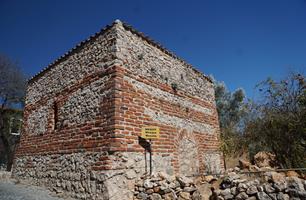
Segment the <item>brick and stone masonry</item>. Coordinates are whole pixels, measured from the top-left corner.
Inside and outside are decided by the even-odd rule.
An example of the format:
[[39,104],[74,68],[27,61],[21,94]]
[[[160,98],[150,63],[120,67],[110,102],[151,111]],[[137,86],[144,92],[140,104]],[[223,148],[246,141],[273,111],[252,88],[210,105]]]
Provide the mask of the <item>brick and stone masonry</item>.
[[217,115],[212,80],[158,44],[126,24],[116,20],[112,25],[108,26],[75,47],[29,80],[27,90],[23,131],[14,162],[13,174],[16,178],[31,180],[32,183],[44,185],[58,192],[63,192],[72,197],[80,199],[132,199],[135,179],[149,172],[149,160],[148,145],[140,138],[142,126],[160,126],[160,139],[153,140],[151,145],[152,155],[153,172],[162,171],[169,174],[176,174],[190,176],[206,172],[220,172],[223,168],[222,156],[218,150],[219,125]]

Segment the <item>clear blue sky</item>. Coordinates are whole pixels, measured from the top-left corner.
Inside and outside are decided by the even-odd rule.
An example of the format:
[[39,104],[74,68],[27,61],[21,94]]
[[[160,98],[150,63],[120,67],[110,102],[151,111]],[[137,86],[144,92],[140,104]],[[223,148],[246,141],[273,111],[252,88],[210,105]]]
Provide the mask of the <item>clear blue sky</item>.
[[231,91],[239,87],[245,88],[248,97],[253,98],[253,87],[260,81],[269,76],[277,79],[285,76],[288,71],[293,70],[305,73],[306,65],[306,0],[210,0],[194,1],[190,0],[180,1],[148,1],[140,0],[136,1],[68,0],[0,0],[0,52],[18,61],[21,66],[28,75],[33,75],[82,40],[116,19],[121,19],[165,46],[206,74],[211,74],[217,79],[225,82]]

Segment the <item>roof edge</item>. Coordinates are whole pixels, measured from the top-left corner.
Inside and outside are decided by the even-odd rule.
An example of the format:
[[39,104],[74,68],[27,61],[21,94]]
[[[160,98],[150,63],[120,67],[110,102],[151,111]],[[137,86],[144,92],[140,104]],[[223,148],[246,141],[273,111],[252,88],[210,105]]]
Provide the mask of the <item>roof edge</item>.
[[[130,31],[140,37],[146,41],[150,44],[161,50],[163,52],[175,59],[176,59],[182,62],[185,66],[189,67],[197,73],[201,74],[205,79],[212,83],[213,83],[212,79],[208,76],[206,75],[191,64],[190,64],[186,61],[171,51],[166,48],[156,41],[150,38],[150,37],[139,31],[138,31],[134,28],[128,24],[124,22],[121,22],[124,28]],[[115,23],[117,21],[116,19]],[[118,21],[120,22],[119,19]]]
[[41,76],[48,71],[55,65],[59,63],[75,52],[76,52],[80,49],[86,44],[90,42],[94,39],[98,37],[102,34],[103,34],[113,27],[116,22],[117,24],[117,20],[112,23],[113,24],[107,25],[99,31],[88,37],[87,39],[83,40],[75,45],[73,48],[67,51],[61,56],[49,64],[37,73],[27,80],[28,85],[29,84],[33,82],[36,79]]
[[33,81],[41,76],[51,69],[52,67],[66,59],[67,57],[77,51],[81,48],[86,44],[90,42],[94,39],[103,34],[110,29],[116,24],[122,24],[122,25],[125,29],[130,31],[140,37],[147,42],[173,58],[178,60],[182,62],[185,66],[189,67],[197,73],[201,75],[207,80],[212,83],[213,82],[210,77],[206,75],[202,72],[197,69],[192,65],[187,62],[175,54],[164,47],[159,43],[147,36],[143,33],[139,31],[138,31],[128,24],[117,19],[112,24],[108,25],[107,25],[99,31],[92,35],[88,38],[80,42],[71,49],[66,52],[61,56],[54,61],[49,64],[36,74],[27,80],[28,84],[31,84]]

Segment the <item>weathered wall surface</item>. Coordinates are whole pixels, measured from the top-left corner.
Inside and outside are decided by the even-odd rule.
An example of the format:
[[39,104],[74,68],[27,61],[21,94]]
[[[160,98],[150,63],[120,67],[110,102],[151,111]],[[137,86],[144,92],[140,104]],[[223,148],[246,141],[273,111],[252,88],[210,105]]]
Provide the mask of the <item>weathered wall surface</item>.
[[93,120],[100,116],[103,112],[100,107],[100,103],[111,93],[111,89],[105,89],[107,84],[110,80],[110,76],[104,76],[97,80],[92,82],[86,87],[81,87],[75,91],[70,94],[63,102],[63,104],[59,106],[58,111],[58,121],[56,125],[60,128],[60,127],[69,126],[77,124],[82,124]]
[[[38,75],[28,83],[26,99],[24,130],[22,141],[27,141],[33,143],[38,139],[38,146],[45,138],[47,141],[53,139],[53,137],[35,137],[35,135],[52,135],[56,139],[55,134],[65,132],[65,134],[71,136],[68,131],[73,132],[76,128],[86,124],[95,123],[99,128],[103,125],[98,125],[102,119],[101,114],[105,115],[111,104],[109,102],[112,96],[111,85],[111,78],[113,71],[111,68],[115,55],[114,50],[116,35],[116,29],[113,27],[102,34],[94,38],[63,58],[53,66]],[[103,105],[109,107],[102,112]],[[26,143],[21,142],[21,147],[26,145]],[[69,129],[63,129],[64,126]],[[63,148],[59,147],[60,151]]]
[[178,150],[179,171],[179,175],[180,174],[187,176],[192,176],[199,173],[199,164],[198,153],[199,155],[198,148],[196,142],[188,138],[184,137],[179,141]]
[[[114,49],[116,34],[115,28],[112,28],[105,33],[97,37],[91,41],[85,44],[80,48],[74,51],[71,55],[67,56],[48,70],[47,70],[29,82],[27,89],[26,102],[26,111],[29,110],[28,126],[29,130],[25,132],[32,134],[42,134],[48,131],[48,127],[49,123],[48,119],[52,113],[53,108],[55,101],[59,101],[58,99],[63,98],[63,95],[73,95],[69,100],[71,104],[70,106],[66,104],[60,111],[69,121],[77,114],[75,109],[82,109],[87,112],[83,115],[89,115],[93,116],[95,111],[88,111],[98,107],[94,104],[90,106],[88,101],[92,101],[97,103],[98,99],[97,94],[89,94],[83,97],[87,99],[87,102],[81,100],[82,97],[79,94],[69,94],[80,87],[80,83],[85,84],[91,81],[91,79],[107,70],[113,61],[115,56]],[[83,103],[72,109],[71,107],[75,103]],[[87,97],[90,95],[96,96],[96,100]],[[63,113],[65,109],[69,113]],[[79,122],[85,122],[85,120],[80,120]],[[86,95],[86,90],[82,92]],[[77,100],[75,95],[79,96]],[[83,105],[84,103],[88,103],[88,105]]]
[[[103,34],[93,39],[79,48],[56,64],[30,81],[27,91],[26,105],[24,115],[24,129],[16,155],[13,174],[16,178],[29,180],[36,184],[45,185],[51,189],[59,192],[63,191],[71,196],[82,199],[109,199],[104,182],[101,177],[104,177],[104,170],[109,169],[111,164],[108,153],[114,129],[114,83],[113,78],[115,71],[113,66],[114,56],[114,40],[116,33],[114,26]],[[100,172],[98,178],[93,178],[91,174],[96,172]]]
[[[197,98],[194,102],[193,97],[187,96],[179,91],[175,92],[170,86],[163,85],[143,78],[139,78],[135,76],[126,68],[122,68],[117,74],[116,81],[116,95],[117,93],[115,118],[118,125],[116,128],[115,133],[120,142],[114,150],[121,151],[136,151],[141,152],[145,150],[139,143],[138,137],[141,131],[141,127],[151,125],[160,126],[160,139],[153,141],[153,157],[157,155],[164,157],[170,157],[172,165],[168,165],[165,169],[169,175],[185,171],[179,167],[182,166],[186,169],[182,160],[188,157],[189,163],[194,163],[196,167],[191,167],[192,172],[185,170],[186,175],[194,175],[206,171],[203,158],[207,152],[214,152],[218,153],[218,124],[216,116],[216,112],[213,106],[209,107],[204,104],[199,104]],[[188,140],[194,142],[192,157],[182,155],[183,150],[190,151],[190,143],[184,141]],[[174,95],[181,101],[171,101],[171,100]],[[197,162],[191,162],[192,159],[197,160]],[[147,87],[138,87],[143,84]],[[150,90],[145,89],[150,87]]]
[[214,104],[214,93],[212,83],[201,73],[194,70],[194,68],[184,63],[180,60],[172,57],[150,43],[129,30],[124,26],[118,26],[118,32],[119,38],[117,41],[117,57],[121,60],[123,65],[131,71],[131,72],[140,76],[146,77],[151,80],[168,85],[177,84],[178,88],[186,93],[211,103]]
[[49,100],[45,105],[37,106],[37,108],[30,113],[27,118],[27,124],[26,128],[28,133],[34,135],[44,134],[47,130],[48,126],[48,122],[49,110],[52,105]]
[[[103,179],[88,179],[88,174],[108,169],[111,164],[109,160],[107,152],[110,147],[110,142],[113,131],[112,125],[114,124],[113,113],[109,111],[112,109],[112,95],[111,89],[112,81],[106,76],[102,76],[87,85],[83,85],[70,95],[62,95],[68,98],[58,100],[59,117],[58,122],[59,126],[56,129],[53,117],[54,113],[51,107],[48,113],[48,130],[42,134],[36,135],[29,131],[22,137],[21,142],[16,155],[14,170],[14,175],[19,178],[30,180],[37,184],[42,184],[58,192],[65,191],[65,193],[73,197],[81,199],[109,199]],[[97,94],[88,97],[86,101],[81,94],[79,100],[84,102],[92,100],[92,104],[82,103],[83,107],[72,110],[67,109],[61,106],[75,98],[74,94],[78,94],[90,90],[89,94]],[[90,109],[94,114],[88,113],[84,115],[79,115],[76,117],[75,113],[79,113],[81,109],[85,110]],[[66,115],[68,123],[62,123],[63,115]],[[80,176],[80,172],[85,173],[87,176]],[[108,92],[108,96],[105,96],[105,92]],[[94,105],[99,107],[91,107]]]
[[[43,185],[58,193],[65,192],[66,195],[79,199],[99,199],[106,200],[111,199],[115,200],[124,197],[127,199],[132,199],[136,179],[145,174],[149,174],[149,160],[144,158],[149,156],[142,153],[132,152],[117,152],[113,154],[110,154],[106,152],[85,152],[83,153],[59,154],[46,155],[24,156],[16,160],[14,175],[17,177],[29,180],[34,184]],[[163,171],[170,161],[161,156],[155,156],[153,160],[154,171]],[[112,162],[112,169],[107,170],[93,167],[94,166],[101,162],[101,158],[107,158],[108,162]]]
[[[171,164],[167,168],[167,172],[178,173],[183,173],[183,175],[192,175],[206,171],[210,171],[208,160],[204,158],[210,155],[214,154],[210,163],[219,163],[219,168],[214,167],[214,172],[220,172],[222,169],[222,160],[218,148],[219,123],[218,122],[215,103],[213,85],[209,79],[185,63],[178,59],[174,58],[138,35],[132,30],[125,26],[118,26],[117,33],[119,37],[117,41],[117,56],[122,67],[118,72],[116,82],[116,92],[120,98],[116,101],[117,109],[115,114],[121,127],[114,132],[122,138],[120,148],[130,151],[141,151],[142,149],[138,143],[137,138],[141,127],[148,125],[155,125],[161,127],[161,139],[153,141],[153,151],[155,155],[171,156]],[[195,167],[186,166],[185,158],[189,158],[189,163],[193,163]],[[188,149],[193,151],[190,155],[181,151],[188,151]],[[186,141],[192,141],[195,146],[191,147],[191,143]]]
[[[110,77],[112,73],[111,69],[81,84],[73,89],[61,93],[53,99],[33,105],[26,106],[24,117],[24,131],[17,153],[17,157],[25,155],[38,154],[66,153],[77,152],[85,150],[100,150],[99,148],[105,149],[109,148],[109,141],[112,131],[111,127],[114,123],[113,114],[111,111],[114,92],[112,88],[113,81]],[[76,103],[80,105],[70,108],[69,104],[75,105]]]
[[101,71],[102,70],[109,67],[115,58],[115,48],[116,34],[116,30],[113,26],[110,30],[86,43],[69,55],[65,57],[58,63],[53,66],[30,81],[27,90],[26,105],[33,104],[43,98],[48,99],[53,98],[65,89],[71,87],[80,81],[88,76]]
[[72,154],[65,154],[63,155],[59,154],[47,155],[25,156],[17,159],[15,165],[16,171],[14,172],[15,176],[29,180],[33,183],[42,184],[57,192],[65,191],[70,196],[81,199],[86,199],[99,196],[104,197],[100,199],[108,199],[104,181],[105,177],[101,174],[97,174],[90,170],[92,165],[99,161],[102,153],[74,153]]

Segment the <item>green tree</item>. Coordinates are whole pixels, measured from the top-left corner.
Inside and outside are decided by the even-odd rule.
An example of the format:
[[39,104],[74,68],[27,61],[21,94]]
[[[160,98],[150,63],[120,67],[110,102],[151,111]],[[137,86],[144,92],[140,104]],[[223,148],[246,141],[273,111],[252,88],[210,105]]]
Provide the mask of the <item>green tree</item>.
[[302,74],[292,73],[285,79],[280,81],[276,81],[270,78],[258,84],[258,86],[262,98],[252,107],[252,116],[247,123],[245,132],[250,145],[251,152],[255,153],[259,150],[265,150],[273,152],[276,156],[277,161],[280,166],[284,168],[299,167],[306,167],[306,87],[305,78]]
[[18,135],[17,137],[11,134],[14,129],[18,128],[22,114],[23,113],[19,110],[14,109],[17,107],[22,107],[24,98],[25,90],[25,86],[26,80],[25,76],[19,68],[17,64],[13,62],[4,55],[0,55],[0,138],[2,141],[5,149],[7,165],[7,170],[10,171],[11,169],[16,142],[18,139]]
[[224,157],[233,154],[239,150],[240,150],[241,146],[240,146],[243,127],[243,119],[246,114],[245,94],[243,89],[240,88],[232,92],[229,91],[224,83],[225,82],[219,82],[214,80],[215,97],[218,114],[220,124],[221,138],[221,150],[223,151]]

